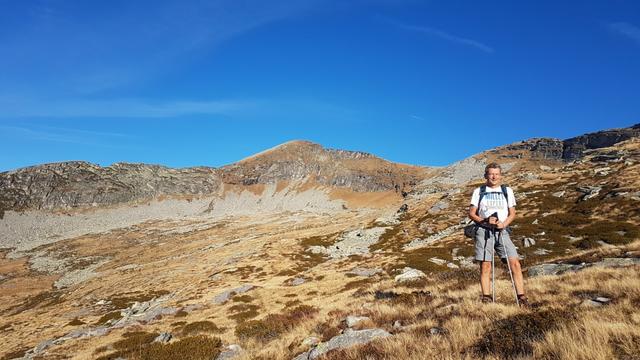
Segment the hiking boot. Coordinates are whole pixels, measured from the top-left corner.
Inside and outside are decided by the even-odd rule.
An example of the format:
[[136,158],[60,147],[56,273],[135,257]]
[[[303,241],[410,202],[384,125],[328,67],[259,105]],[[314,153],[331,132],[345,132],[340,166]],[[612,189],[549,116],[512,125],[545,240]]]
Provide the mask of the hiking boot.
[[480,299],[482,303],[492,303],[493,301],[492,296],[490,295],[481,295],[481,297]]
[[523,308],[527,308],[531,307],[530,302],[529,304],[528,299],[523,293],[522,295],[518,295],[518,300],[519,306]]

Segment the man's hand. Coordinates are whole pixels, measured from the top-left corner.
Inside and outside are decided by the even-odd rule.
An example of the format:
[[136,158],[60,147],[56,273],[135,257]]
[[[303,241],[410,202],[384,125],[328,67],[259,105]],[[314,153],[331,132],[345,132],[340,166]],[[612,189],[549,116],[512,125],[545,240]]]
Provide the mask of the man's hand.
[[497,229],[503,229],[505,228],[505,224],[502,222],[498,221],[495,225]]
[[489,225],[494,225],[494,226],[498,224],[499,223],[498,218],[491,216],[493,217],[489,217],[488,220]]

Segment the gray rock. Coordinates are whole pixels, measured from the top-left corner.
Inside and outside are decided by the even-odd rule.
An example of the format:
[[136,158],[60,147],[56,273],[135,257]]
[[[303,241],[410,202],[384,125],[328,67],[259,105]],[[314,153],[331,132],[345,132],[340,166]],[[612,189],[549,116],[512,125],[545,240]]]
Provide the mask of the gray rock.
[[236,344],[232,344],[225,347],[216,358],[215,360],[228,360],[240,355],[243,351],[242,347]]
[[408,267],[405,267],[400,275],[395,276],[395,281],[400,283],[405,282],[407,282],[417,280],[426,277],[426,276],[422,271]]
[[442,199],[432,206],[428,211],[429,214],[436,214],[441,212],[441,211],[446,209],[449,208],[449,202],[444,199]]
[[302,345],[303,346],[309,347],[317,345],[321,340],[320,338],[311,336],[312,337],[308,337],[303,340]]
[[575,189],[584,194],[580,201],[583,201],[588,200],[597,196],[598,196],[603,187],[600,186],[582,186]]
[[597,297],[594,299],[593,300],[603,304],[607,304],[611,302],[611,299],[606,297]]
[[447,261],[436,257],[433,257],[427,260],[435,264],[440,265],[444,265],[448,262]]
[[567,272],[576,272],[587,267],[603,267],[608,268],[630,266],[640,264],[640,258],[606,258],[600,261],[588,264],[584,263],[578,265],[566,264],[556,264],[552,263],[548,264],[542,264],[531,267],[528,271],[528,275],[532,277],[543,275],[558,275]]
[[401,320],[396,320],[393,324],[393,329],[397,330],[401,330],[403,327],[401,322],[399,321]]
[[535,240],[533,238],[525,237],[523,240],[523,246],[526,247],[530,247],[536,244]]
[[448,332],[448,330],[444,328],[440,327],[433,327],[429,329],[429,333],[432,335],[440,335],[447,334]]
[[533,254],[541,256],[547,255],[547,254],[551,253],[551,251],[543,248],[541,248],[534,251]]
[[66,162],[46,164],[0,173],[0,187],[6,196],[0,197],[0,209],[22,210],[31,209],[63,209],[81,207],[92,207],[125,203],[135,201],[148,200],[164,195],[191,194],[195,195],[213,193],[219,189],[221,181],[214,168],[203,168],[174,169],[157,165],[117,163],[107,167],[103,167],[83,161]]
[[213,302],[218,305],[224,304],[227,301],[232,297],[238,294],[241,294],[246,292],[254,288],[255,288],[255,286],[250,284],[246,284],[239,287],[233,289],[227,290],[218,295],[214,297]]
[[306,281],[305,279],[300,277],[296,277],[289,281],[287,281],[287,285],[292,286],[297,286],[305,283]]
[[579,270],[585,267],[586,265],[557,264],[556,264],[553,263],[549,264],[544,264],[533,266],[528,270],[528,276],[532,277],[544,275],[558,275],[567,272],[574,272]]
[[566,192],[567,191],[560,191],[552,193],[552,196],[557,197],[564,197],[564,196]]
[[341,349],[360,344],[365,344],[379,338],[384,338],[392,335],[383,329],[350,330],[348,329],[344,333],[333,338],[325,343],[321,343],[313,349],[308,352],[301,354],[294,358],[294,360],[315,359],[334,349]]
[[345,322],[348,328],[351,328],[361,322],[364,321],[370,320],[370,318],[365,316],[351,316],[353,315],[349,316],[345,319]]
[[155,342],[166,343],[170,341],[172,339],[172,335],[169,333],[164,332],[160,334],[152,341]]

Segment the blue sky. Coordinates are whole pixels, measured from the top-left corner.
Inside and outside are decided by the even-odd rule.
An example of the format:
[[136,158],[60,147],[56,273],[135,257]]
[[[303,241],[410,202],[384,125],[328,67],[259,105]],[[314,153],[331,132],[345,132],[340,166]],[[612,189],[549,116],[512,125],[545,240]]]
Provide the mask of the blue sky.
[[640,1],[490,1],[286,0],[136,1],[0,0],[0,171],[42,163],[82,159],[105,166],[119,161],[154,163],[174,167],[221,166],[292,139],[305,139],[333,148],[366,151],[392,161],[421,165],[445,165],[493,147],[533,137],[566,138],[601,129],[630,126],[640,121]]

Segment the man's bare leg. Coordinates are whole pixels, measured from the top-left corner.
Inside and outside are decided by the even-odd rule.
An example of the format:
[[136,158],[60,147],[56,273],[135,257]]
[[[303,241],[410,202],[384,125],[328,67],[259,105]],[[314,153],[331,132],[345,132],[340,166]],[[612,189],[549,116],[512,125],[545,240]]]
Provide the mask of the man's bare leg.
[[491,287],[490,283],[491,277],[491,261],[480,261],[480,270],[481,290],[483,295],[491,295]]
[[513,275],[516,291],[518,295],[524,294],[523,276],[521,266],[518,257],[509,257],[508,259]]

